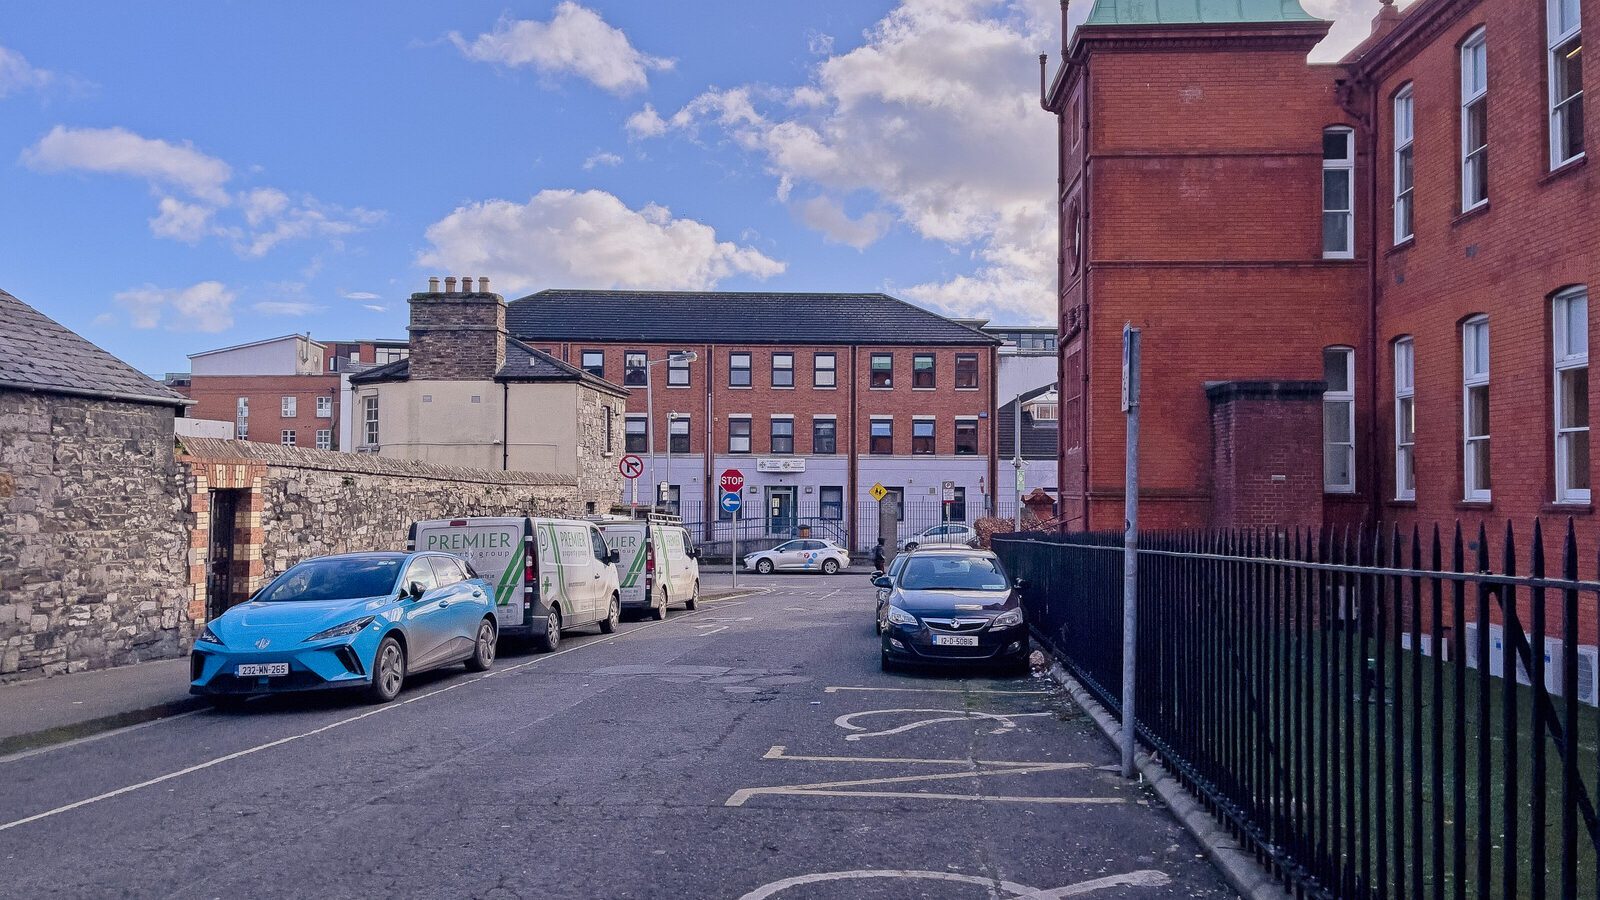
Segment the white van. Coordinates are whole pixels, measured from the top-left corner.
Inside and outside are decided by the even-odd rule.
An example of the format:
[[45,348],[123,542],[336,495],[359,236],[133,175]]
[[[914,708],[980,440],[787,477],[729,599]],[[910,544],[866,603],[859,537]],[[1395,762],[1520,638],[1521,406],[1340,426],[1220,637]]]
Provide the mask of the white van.
[[650,612],[655,619],[664,619],[668,605],[679,603],[692,610],[696,607],[699,597],[699,550],[694,547],[687,531],[676,516],[650,514],[644,519],[616,516],[598,517],[594,519],[609,546],[619,554],[620,589],[622,608]]
[[597,623],[602,633],[612,633],[620,622],[621,606],[616,551],[612,550],[593,523],[578,520],[520,517],[472,517],[414,522],[409,529],[408,550],[434,550],[463,556],[485,581],[494,586],[494,603],[500,635],[532,636],[540,650],[551,651],[557,648],[563,630]]

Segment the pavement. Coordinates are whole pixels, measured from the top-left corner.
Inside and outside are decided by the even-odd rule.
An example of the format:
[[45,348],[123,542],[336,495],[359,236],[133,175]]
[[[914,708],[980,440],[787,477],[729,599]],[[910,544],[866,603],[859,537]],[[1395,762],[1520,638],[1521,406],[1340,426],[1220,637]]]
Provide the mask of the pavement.
[[1115,754],[1091,719],[1048,677],[881,673],[871,624],[874,594],[864,575],[741,577],[741,593],[654,621],[628,621],[616,635],[573,634],[554,655],[506,647],[487,676],[456,669],[416,676],[396,702],[378,707],[335,694],[259,699],[236,711],[198,710],[0,758],[0,896],[256,897],[327,896],[702,898],[806,900],[1233,896],[1200,848],[1146,787],[1114,776]]

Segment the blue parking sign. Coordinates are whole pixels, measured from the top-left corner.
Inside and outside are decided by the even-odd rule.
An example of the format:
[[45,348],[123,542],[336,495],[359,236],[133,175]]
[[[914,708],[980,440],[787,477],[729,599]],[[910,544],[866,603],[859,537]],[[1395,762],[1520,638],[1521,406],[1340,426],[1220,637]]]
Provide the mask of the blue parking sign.
[[730,513],[740,510],[742,506],[742,496],[738,493],[730,492],[726,492],[721,495],[720,505],[723,510]]

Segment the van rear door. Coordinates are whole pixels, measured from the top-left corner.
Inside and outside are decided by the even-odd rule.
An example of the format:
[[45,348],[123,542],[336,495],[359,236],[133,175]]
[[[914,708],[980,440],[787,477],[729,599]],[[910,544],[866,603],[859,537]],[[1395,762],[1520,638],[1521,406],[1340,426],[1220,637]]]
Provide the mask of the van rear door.
[[524,517],[474,517],[467,518],[418,522],[412,528],[412,548],[418,551],[439,551],[456,554],[467,560],[492,589],[497,623],[501,631],[524,626],[528,610],[524,587],[526,565],[531,548],[532,522]]
[[620,601],[625,606],[647,606],[649,602],[646,590],[646,578],[644,572],[645,556],[646,526],[642,521],[599,523],[598,527],[610,548],[617,551],[620,558],[617,564]]

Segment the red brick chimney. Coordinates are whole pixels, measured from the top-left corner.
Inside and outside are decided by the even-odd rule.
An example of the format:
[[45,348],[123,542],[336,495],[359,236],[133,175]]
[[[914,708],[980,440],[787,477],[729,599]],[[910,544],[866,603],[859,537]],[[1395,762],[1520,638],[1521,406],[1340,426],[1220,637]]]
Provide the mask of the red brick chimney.
[[506,304],[500,295],[490,292],[488,278],[461,277],[459,290],[454,275],[444,278],[445,290],[437,290],[437,278],[430,278],[430,291],[411,294],[410,300],[410,346],[409,371],[411,380],[491,380],[504,365],[506,338],[505,318]]

